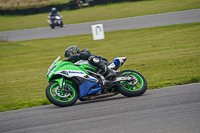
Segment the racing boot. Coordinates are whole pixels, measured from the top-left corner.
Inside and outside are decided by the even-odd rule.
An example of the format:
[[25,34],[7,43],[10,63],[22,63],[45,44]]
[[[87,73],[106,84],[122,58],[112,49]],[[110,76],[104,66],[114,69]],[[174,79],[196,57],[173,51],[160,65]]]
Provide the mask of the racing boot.
[[108,68],[107,73],[107,75],[105,77],[106,80],[110,80],[111,81],[115,79],[117,75],[116,72],[115,72],[111,69]]
[[104,76],[106,80],[110,80],[111,81],[115,79],[117,75],[116,72],[115,72],[111,69],[109,69],[107,65],[106,66],[103,62],[99,62],[101,63],[98,63],[98,67],[104,72],[103,76]]
[[102,75],[104,76],[106,80],[113,80],[116,76],[117,75],[113,70],[109,69],[107,65],[105,65],[105,63],[99,58],[95,56],[90,56],[89,59],[88,59],[91,64],[97,67],[102,71]]

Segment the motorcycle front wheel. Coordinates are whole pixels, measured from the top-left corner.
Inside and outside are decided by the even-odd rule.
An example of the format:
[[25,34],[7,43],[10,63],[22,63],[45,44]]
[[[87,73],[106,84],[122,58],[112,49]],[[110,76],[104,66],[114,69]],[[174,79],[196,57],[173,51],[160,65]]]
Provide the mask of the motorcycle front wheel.
[[67,92],[63,92],[61,88],[60,88],[58,83],[56,82],[52,82],[47,86],[46,91],[46,96],[48,100],[52,103],[57,106],[63,107],[70,106],[76,103],[76,102],[78,98],[77,92],[75,88],[70,84],[68,84],[67,82],[66,87],[68,87],[68,91]]
[[55,25],[54,24],[50,24],[50,26],[53,30],[55,27]]
[[123,70],[125,71],[121,71],[118,75],[120,77],[130,77],[134,80],[128,81],[121,81],[120,80],[119,85],[116,85],[116,89],[122,94],[125,96],[130,97],[136,96],[140,96],[140,95],[144,94],[147,89],[147,83],[145,78],[138,72],[131,70]]

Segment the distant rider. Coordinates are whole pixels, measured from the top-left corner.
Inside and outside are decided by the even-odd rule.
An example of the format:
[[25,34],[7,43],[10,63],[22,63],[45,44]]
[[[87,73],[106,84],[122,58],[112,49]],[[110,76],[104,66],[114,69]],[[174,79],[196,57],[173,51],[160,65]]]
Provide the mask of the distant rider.
[[51,23],[54,19],[54,16],[59,15],[57,12],[56,8],[52,8],[50,13],[48,17],[51,21]]
[[80,60],[88,60],[90,64],[98,68],[103,72],[103,77],[104,75],[106,79],[111,79],[111,80],[115,78],[116,74],[113,70],[109,69],[107,65],[108,63],[106,58],[101,58],[101,56],[95,55],[90,53],[92,52],[88,51],[90,50],[84,49],[80,51],[78,47],[79,46],[71,46],[67,48],[64,53],[64,57],[67,58],[69,58],[65,60],[72,59],[71,62],[76,62]]

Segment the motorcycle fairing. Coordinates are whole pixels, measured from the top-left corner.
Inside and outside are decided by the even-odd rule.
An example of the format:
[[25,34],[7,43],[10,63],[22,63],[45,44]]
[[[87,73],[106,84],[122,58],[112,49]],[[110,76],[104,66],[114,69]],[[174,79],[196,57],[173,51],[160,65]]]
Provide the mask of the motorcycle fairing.
[[109,66],[108,64],[108,68],[116,70],[121,66],[122,66],[125,61],[126,61],[127,57],[118,57],[114,59],[112,63],[111,62]]
[[65,70],[66,77],[68,74],[69,77],[78,76],[84,76],[89,73],[81,67],[80,66],[76,66],[72,63],[68,62],[65,62],[61,64],[57,64],[56,68],[60,68],[59,69],[55,69],[55,74],[61,74],[63,70],[64,72]]
[[[80,85],[79,86],[79,99],[80,99],[84,96],[90,94],[98,93],[100,91],[101,87],[97,84],[95,82],[91,82],[91,81],[86,80]],[[62,88],[62,84],[64,79],[62,78],[58,78],[60,79],[55,79],[52,81],[51,82],[55,81],[58,82],[60,88]],[[71,83],[70,81],[66,80],[66,84],[67,82]]]
[[60,58],[58,57],[52,64],[49,68],[47,73],[46,76],[48,79],[49,82],[50,80],[56,71],[60,70],[60,68],[61,70],[63,66],[68,66],[68,65],[72,66],[74,64],[70,62],[66,62],[58,61],[61,57]]
[[[99,80],[87,74],[89,73],[85,70],[85,68],[89,68],[95,70],[97,70],[91,66],[86,64],[78,65],[79,64],[74,65],[73,63],[69,62],[63,62],[63,63],[60,61],[52,65],[55,66],[54,73],[51,74],[50,77],[54,75],[60,75],[64,76],[68,78],[77,77],[78,80],[82,79],[81,84],[79,87],[79,96],[80,98],[88,94],[98,93],[101,88],[100,86],[95,83]],[[63,78],[58,78],[60,79],[56,79],[52,80],[58,82],[60,88],[62,88]]]
[[[101,87],[94,82],[93,82],[86,80],[79,86],[79,97],[80,99],[84,96],[88,94],[92,94],[97,93],[100,91]],[[58,82],[60,88],[62,88],[63,78],[59,78],[61,79],[55,79],[54,81]],[[66,80],[66,82],[72,83],[70,81]],[[91,89],[92,88],[94,89]]]
[[[87,81],[83,82],[79,87],[79,92],[80,90],[79,94],[80,92],[79,99],[84,96],[88,94],[91,94],[98,93],[101,88],[101,87],[94,82]],[[94,89],[90,89],[93,87],[94,87]]]

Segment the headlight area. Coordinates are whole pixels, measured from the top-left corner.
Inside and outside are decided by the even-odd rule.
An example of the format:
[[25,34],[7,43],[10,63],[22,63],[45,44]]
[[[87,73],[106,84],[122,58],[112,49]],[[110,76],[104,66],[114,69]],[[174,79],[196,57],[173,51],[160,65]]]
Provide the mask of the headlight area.
[[56,67],[57,66],[53,66],[51,70],[48,72],[46,76],[49,77],[53,74]]

